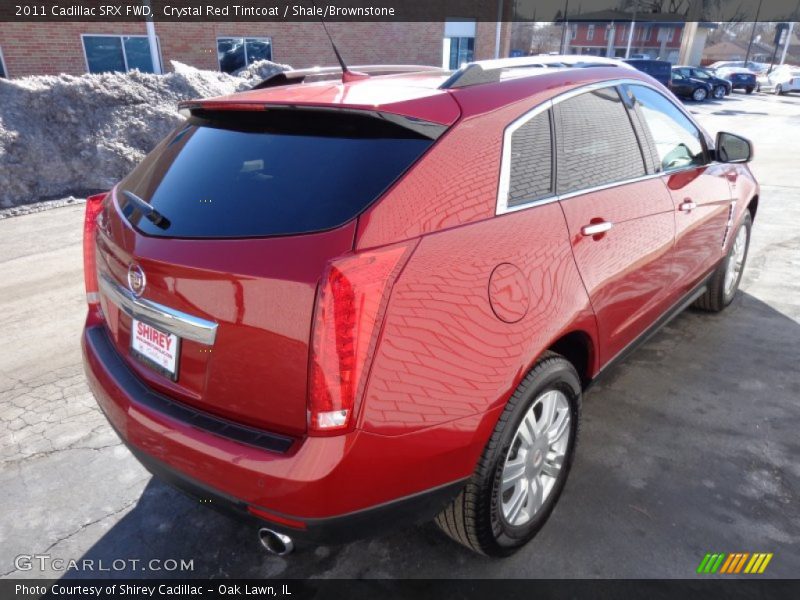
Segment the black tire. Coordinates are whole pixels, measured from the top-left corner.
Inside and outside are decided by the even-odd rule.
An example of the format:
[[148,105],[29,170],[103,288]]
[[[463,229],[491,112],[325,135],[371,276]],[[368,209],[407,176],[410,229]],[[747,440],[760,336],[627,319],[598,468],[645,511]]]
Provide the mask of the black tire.
[[777,84],[775,88],[775,94],[778,95],[783,95],[784,91],[783,93],[782,85],[781,84]]
[[748,87],[745,90],[747,94],[752,94],[754,90],[754,87],[752,86]]
[[703,88],[696,88],[692,93],[692,99],[698,102],[702,102],[706,100],[708,96],[707,90]]
[[[512,395],[498,421],[473,474],[463,490],[436,518],[437,525],[451,538],[477,553],[497,557],[509,556],[531,540],[546,522],[562,491],[573,461],[579,426],[581,395],[581,384],[579,376],[571,363],[558,354],[547,352],[536,364]],[[532,403],[545,392],[558,389],[566,396],[570,409],[570,435],[563,463],[549,496],[533,518],[526,524],[519,526],[509,525],[502,516],[499,492],[500,477],[518,427]]]
[[719,100],[724,98],[726,94],[726,90],[725,86],[720,85],[715,87],[712,94],[714,98]]
[[[729,239],[730,246],[726,255],[710,278],[706,292],[695,301],[694,306],[699,309],[711,312],[720,312],[730,305],[736,295],[746,263],[749,247],[752,223],[749,211],[742,222]],[[726,272],[734,247],[734,242],[742,227],[746,229],[746,241],[744,253],[744,263],[731,292],[726,294],[724,282]]]

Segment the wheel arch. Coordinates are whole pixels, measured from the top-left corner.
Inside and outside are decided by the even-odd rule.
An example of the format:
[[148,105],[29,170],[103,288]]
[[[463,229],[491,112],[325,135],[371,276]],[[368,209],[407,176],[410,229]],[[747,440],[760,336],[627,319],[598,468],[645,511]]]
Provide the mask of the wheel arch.
[[754,223],[759,203],[759,196],[755,194],[749,202],[747,206],[747,210],[750,211],[751,219]]
[[589,332],[582,330],[572,330],[562,335],[548,346],[547,351],[553,352],[562,356],[574,366],[579,375],[584,388],[588,385],[596,368],[597,352],[594,340]]

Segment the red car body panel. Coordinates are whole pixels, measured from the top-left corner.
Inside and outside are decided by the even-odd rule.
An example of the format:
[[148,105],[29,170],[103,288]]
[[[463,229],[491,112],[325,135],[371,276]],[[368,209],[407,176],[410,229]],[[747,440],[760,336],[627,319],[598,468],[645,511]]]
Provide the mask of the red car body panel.
[[[509,123],[541,103],[573,88],[620,77],[654,83],[642,72],[610,68],[559,71],[490,85],[451,90],[436,89],[444,78],[430,74],[271,88],[190,104],[238,110],[287,105],[386,112],[451,126],[411,169],[360,215],[341,227],[320,233],[258,239],[173,239],[149,237],[134,230],[120,213],[115,194],[107,201],[96,238],[99,271],[124,284],[129,264],[136,261],[147,274],[147,299],[219,323],[213,349],[191,341],[183,342],[178,382],[170,381],[129,356],[131,318],[103,296],[101,313],[91,308],[82,342],[89,384],[106,416],[128,445],[196,481],[269,514],[303,520],[334,518],[469,478],[510,395],[543,352],[567,336],[577,335],[586,342],[587,362],[581,375],[587,382],[643,333],[719,263],[758,188],[746,165],[717,164],[591,192],[496,217],[502,138]],[[391,289],[353,431],[328,437],[308,436],[306,415],[311,327],[320,279],[330,259],[412,238],[420,239]],[[269,452],[190,425],[137,402],[109,366],[94,334],[105,331],[126,368],[149,388],[170,399],[227,420],[289,436],[291,444],[286,453]],[[580,234],[581,226],[604,219],[615,222],[614,230],[591,238]],[[679,210],[687,197],[698,205],[691,211]]]

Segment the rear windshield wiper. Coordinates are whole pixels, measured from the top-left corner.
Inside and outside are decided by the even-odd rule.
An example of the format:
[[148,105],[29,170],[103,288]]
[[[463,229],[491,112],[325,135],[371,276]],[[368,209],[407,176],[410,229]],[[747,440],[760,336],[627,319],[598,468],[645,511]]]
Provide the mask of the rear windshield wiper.
[[158,227],[166,230],[171,225],[170,221],[144,200],[135,194],[127,190],[122,190],[122,192],[125,196],[143,215],[146,218]]

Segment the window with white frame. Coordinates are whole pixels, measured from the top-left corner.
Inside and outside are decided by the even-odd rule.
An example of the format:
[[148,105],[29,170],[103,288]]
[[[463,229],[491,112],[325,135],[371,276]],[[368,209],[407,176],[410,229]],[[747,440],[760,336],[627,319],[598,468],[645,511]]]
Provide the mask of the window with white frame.
[[592,41],[594,38],[595,26],[594,24],[590,24],[589,26],[588,24],[587,37],[587,41]]
[[232,73],[260,60],[272,60],[272,43],[270,37],[218,37],[217,42],[218,59],[220,70],[227,73]]
[[119,72],[125,72],[136,69],[142,72],[155,73],[149,41],[147,36],[132,36],[83,34],[82,39],[88,73]]
[[8,73],[5,66],[4,58],[2,52],[2,48],[0,48],[0,78],[8,78]]
[[465,63],[474,61],[474,53],[476,29],[476,24],[475,20],[462,19],[448,19],[445,23],[445,28],[443,42],[443,55],[442,64],[444,69],[455,70],[459,68]]

